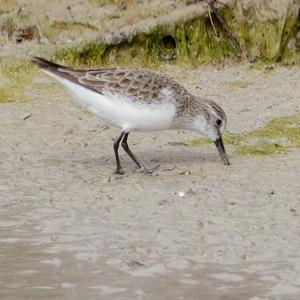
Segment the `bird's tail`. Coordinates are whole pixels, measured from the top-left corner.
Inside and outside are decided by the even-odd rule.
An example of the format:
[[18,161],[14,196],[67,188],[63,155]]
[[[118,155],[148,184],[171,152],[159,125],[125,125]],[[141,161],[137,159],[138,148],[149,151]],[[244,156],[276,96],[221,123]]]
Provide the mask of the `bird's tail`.
[[64,69],[68,69],[69,68],[52,62],[42,58],[38,57],[34,57],[32,60],[32,62],[38,66],[40,68],[47,71],[51,71],[55,73],[57,72],[54,72],[60,70]]

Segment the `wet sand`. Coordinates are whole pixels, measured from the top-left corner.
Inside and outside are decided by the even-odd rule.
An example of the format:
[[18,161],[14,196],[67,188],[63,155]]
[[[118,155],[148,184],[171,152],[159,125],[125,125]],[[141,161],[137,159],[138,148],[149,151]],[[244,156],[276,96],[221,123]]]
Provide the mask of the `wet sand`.
[[[149,168],[159,166],[152,175],[140,174],[124,152],[120,156],[126,174],[122,176],[112,175],[115,164],[112,149],[112,141],[119,133],[118,129],[108,126],[93,116],[82,111],[71,99],[66,92],[41,73],[39,79],[50,86],[47,90],[40,90],[34,83],[26,92],[31,98],[30,102],[1,104],[0,209],[0,299],[242,299],[300,299],[300,254],[299,197],[300,151],[296,148],[288,154],[262,157],[237,155],[233,146],[227,145],[232,166],[224,166],[212,144],[195,147],[188,147],[175,143],[189,141],[197,136],[190,132],[132,133],[130,142],[137,155]],[[241,133],[257,129],[275,117],[299,114],[300,73],[298,68],[276,68],[266,76],[263,70],[252,70],[247,66],[218,69],[212,67],[193,70],[176,67],[164,67],[160,71],[172,75],[194,92],[221,103],[228,115],[230,132]],[[237,81],[250,83],[245,87],[232,88],[228,83]]]

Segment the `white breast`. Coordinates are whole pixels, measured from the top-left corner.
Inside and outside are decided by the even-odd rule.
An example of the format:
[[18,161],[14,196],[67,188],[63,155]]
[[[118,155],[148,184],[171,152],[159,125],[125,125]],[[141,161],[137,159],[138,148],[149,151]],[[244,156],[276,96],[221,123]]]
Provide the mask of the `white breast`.
[[90,90],[70,81],[47,71],[43,71],[61,83],[70,90],[74,97],[79,103],[83,107],[92,113],[112,124],[128,131],[149,131],[171,129],[173,119],[175,115],[175,107],[173,103],[150,104],[144,104],[133,102],[129,98],[114,94],[107,93],[103,95]]

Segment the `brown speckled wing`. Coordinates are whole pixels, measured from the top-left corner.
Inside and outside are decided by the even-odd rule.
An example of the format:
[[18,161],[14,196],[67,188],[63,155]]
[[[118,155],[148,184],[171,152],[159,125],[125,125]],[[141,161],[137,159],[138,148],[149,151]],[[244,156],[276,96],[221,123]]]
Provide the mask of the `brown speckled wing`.
[[190,105],[190,99],[194,97],[188,93],[186,89],[171,79],[162,75],[143,69],[111,68],[83,69],[75,69],[63,66],[57,64],[38,57],[34,57],[32,62],[36,64],[42,69],[50,72],[98,93],[103,94],[113,93],[127,97],[136,102],[152,103],[166,101],[176,103],[177,115],[182,114],[186,107]]
[[159,99],[159,93],[164,86],[171,83],[170,80],[165,77],[149,71],[141,69],[141,70],[110,68],[112,69],[101,69],[81,70],[66,68],[59,68],[58,71],[62,77],[74,81],[87,88],[102,94],[109,93],[114,93],[126,96],[130,98],[134,101],[151,103]]

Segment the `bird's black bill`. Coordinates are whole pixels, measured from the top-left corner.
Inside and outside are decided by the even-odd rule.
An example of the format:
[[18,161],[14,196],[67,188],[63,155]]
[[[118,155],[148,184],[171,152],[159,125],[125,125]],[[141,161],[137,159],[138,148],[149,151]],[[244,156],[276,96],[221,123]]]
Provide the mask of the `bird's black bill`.
[[223,142],[222,137],[218,137],[220,138],[215,141],[214,142],[219,153],[221,158],[223,161],[225,165],[230,165],[230,164],[227,154],[226,154]]

